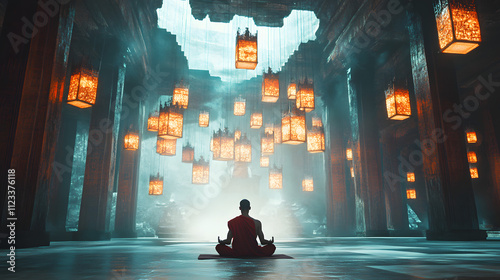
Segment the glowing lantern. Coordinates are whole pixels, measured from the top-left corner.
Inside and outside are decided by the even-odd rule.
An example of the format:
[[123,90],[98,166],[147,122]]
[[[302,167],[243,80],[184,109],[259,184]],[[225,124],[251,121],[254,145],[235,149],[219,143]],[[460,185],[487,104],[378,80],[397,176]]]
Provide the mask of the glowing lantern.
[[273,134],[274,132],[274,125],[272,124],[266,124],[265,129],[265,133],[268,134]]
[[434,7],[438,33],[440,48],[443,53],[466,54],[479,46],[481,39],[481,32],[474,0],[439,0]]
[[314,184],[313,179],[312,177],[308,177],[304,179],[303,178],[302,185],[302,190],[305,192],[310,192],[314,191]]
[[221,130],[214,136],[214,143],[213,156],[214,160],[223,161],[228,161],[234,159],[234,144],[235,142],[233,134],[229,132],[227,128],[223,131]]
[[470,168],[470,170],[471,178],[475,179],[479,177],[478,174],[478,169],[474,167],[475,168]]
[[298,89],[296,97],[296,107],[301,110],[304,110],[305,112],[309,112],[314,111],[315,107],[314,85],[308,82],[306,83],[300,83]]
[[189,96],[189,91],[188,87],[184,85],[183,81],[181,81],[179,85],[178,85],[174,88],[172,104],[181,108],[186,109],[188,108]]
[[468,162],[471,163],[477,163],[477,156],[475,152],[468,152],[467,157],[468,155]]
[[98,84],[98,71],[92,70],[82,67],[81,67],[71,76],[68,96],[67,100],[69,104],[79,108],[86,108],[90,107],[95,104],[96,97]]
[[353,158],[353,156],[352,149],[348,148],[347,150],[346,148],[346,156],[347,160],[351,161]]
[[183,146],[182,153],[182,162],[188,163],[192,163],[194,159],[194,149],[189,143],[185,146]]
[[260,167],[269,167],[270,159],[268,156],[261,156],[260,159]]
[[312,126],[315,127],[323,127],[322,121],[321,119],[317,117],[313,117],[312,120]]
[[406,89],[401,88],[397,88],[393,85],[391,85],[388,90],[385,91],[386,101],[387,114],[389,119],[396,120],[405,120],[411,116],[411,111],[409,91]]
[[211,146],[210,150],[215,153],[220,153],[220,137],[221,131],[220,128],[218,132],[214,132],[211,141]]
[[269,133],[265,133],[262,137],[261,135],[261,154],[266,155],[272,155],[274,152],[274,139],[273,134]]
[[201,157],[199,158],[201,159],[193,161],[192,176],[192,184],[208,184],[209,182],[209,162],[203,159],[205,158]]
[[148,131],[158,131],[159,123],[159,116],[158,112],[157,112],[150,114],[148,118],[148,128],[147,126]]
[[283,175],[282,174],[282,169],[275,166],[275,167],[270,169],[269,174],[269,188],[272,189],[282,189],[283,185],[282,184]]
[[417,198],[416,194],[416,190],[414,189],[407,189],[406,191],[407,195],[407,199],[412,200],[416,199]]
[[167,139],[176,139],[182,137],[183,129],[183,114],[182,110],[178,107],[172,106],[168,106],[165,104],[164,106],[160,105],[159,126],[158,136]]
[[282,130],[281,125],[273,125],[274,143],[277,144],[281,144],[282,142]]
[[325,138],[324,133],[322,128],[314,127],[312,129],[307,132],[307,148],[308,152],[313,153],[317,153],[324,152],[325,150]]
[[354,178],[355,176],[353,167],[350,168],[351,177]]
[[240,140],[236,141],[235,146],[235,161],[238,162],[251,162],[252,156],[252,151],[251,142],[248,140],[246,136],[242,136]]
[[407,181],[410,182],[415,182],[415,174],[412,172],[408,172],[407,175]]
[[246,100],[240,97],[239,98],[238,97],[234,103],[234,115],[237,116],[244,116],[246,112]]
[[272,72],[271,68],[269,68],[268,73],[264,73],[263,77],[262,92],[262,102],[275,103],[279,98],[279,75]]
[[208,112],[201,112],[199,115],[199,126],[202,127],[207,127],[209,126],[209,122],[210,116]]
[[472,132],[474,131],[470,132],[467,132],[466,137],[467,135],[467,141],[470,145],[471,144],[477,143],[477,136],[476,132]]
[[156,152],[161,155],[166,156],[175,156],[176,154],[176,145],[177,139],[166,139],[159,137],[157,137],[157,143]]
[[239,140],[241,137],[241,131],[239,130],[235,130],[234,137],[235,141]]
[[250,128],[254,129],[258,129],[262,127],[263,123],[263,117],[262,112],[255,112],[251,114],[250,127]]
[[125,135],[124,142],[124,146],[125,150],[138,150],[139,146],[139,136],[137,132],[130,131]]
[[288,97],[288,99],[292,100],[296,99],[297,91],[297,87],[296,83],[292,82],[291,82],[288,87],[287,93]]
[[149,187],[149,195],[162,195],[163,193],[163,176],[162,178],[159,174],[156,176],[150,176]]
[[304,112],[294,109],[282,118],[282,142],[285,144],[291,144],[295,145],[303,143],[306,141],[306,129],[305,125],[306,123],[305,116]]
[[256,67],[258,62],[257,35],[251,35],[249,29],[247,28],[244,34],[240,35],[239,28],[237,32],[236,43],[236,52],[235,67],[238,69],[245,69],[254,70]]

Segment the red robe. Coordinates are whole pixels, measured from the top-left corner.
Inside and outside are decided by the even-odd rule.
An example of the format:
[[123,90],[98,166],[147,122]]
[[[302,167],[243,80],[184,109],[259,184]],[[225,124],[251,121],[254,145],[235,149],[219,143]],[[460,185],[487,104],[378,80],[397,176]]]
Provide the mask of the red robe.
[[217,252],[222,256],[231,257],[260,257],[271,256],[274,252],[276,248],[272,243],[264,246],[259,246],[256,240],[257,234],[254,219],[241,215],[228,222],[228,226],[233,236],[232,248],[222,244],[218,244],[216,247]]

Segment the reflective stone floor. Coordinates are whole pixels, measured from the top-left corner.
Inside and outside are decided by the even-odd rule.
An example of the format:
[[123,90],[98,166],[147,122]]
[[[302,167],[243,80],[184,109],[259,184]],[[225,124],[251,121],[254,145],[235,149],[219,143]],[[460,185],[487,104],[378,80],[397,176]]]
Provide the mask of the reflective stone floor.
[[295,259],[239,260],[235,259],[197,260],[199,254],[215,254],[214,243],[183,242],[171,239],[116,239],[100,242],[54,242],[48,247],[16,250],[16,273],[7,272],[5,250],[1,250],[0,279],[231,279],[399,279],[500,279],[500,240],[492,240],[480,242],[435,242],[427,241],[423,238],[322,238],[320,239],[293,239],[276,242],[277,248],[276,253],[292,255]]

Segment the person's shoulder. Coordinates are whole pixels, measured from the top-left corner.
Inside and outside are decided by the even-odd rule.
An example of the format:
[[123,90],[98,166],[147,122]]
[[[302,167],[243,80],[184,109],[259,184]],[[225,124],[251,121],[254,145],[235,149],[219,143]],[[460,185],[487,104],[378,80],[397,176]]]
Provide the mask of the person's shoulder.
[[258,220],[254,218],[253,219],[257,225],[261,225],[261,222]]

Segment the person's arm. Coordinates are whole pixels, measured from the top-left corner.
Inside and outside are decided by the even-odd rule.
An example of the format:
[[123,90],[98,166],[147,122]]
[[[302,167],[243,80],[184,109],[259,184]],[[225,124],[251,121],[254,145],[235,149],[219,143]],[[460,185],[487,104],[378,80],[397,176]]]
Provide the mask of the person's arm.
[[256,220],[255,221],[256,225],[256,229],[258,237],[262,245],[273,244],[274,242],[274,238],[273,236],[271,240],[266,240],[264,237],[264,235],[262,229],[262,225],[260,221]]
[[220,244],[224,244],[227,245],[231,244],[231,241],[233,237],[232,233],[229,229],[227,236],[228,237],[224,240],[221,240],[219,235],[218,240],[218,241]]

